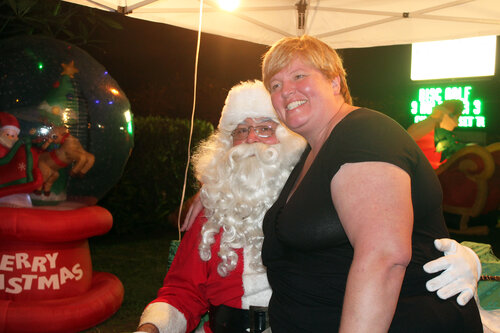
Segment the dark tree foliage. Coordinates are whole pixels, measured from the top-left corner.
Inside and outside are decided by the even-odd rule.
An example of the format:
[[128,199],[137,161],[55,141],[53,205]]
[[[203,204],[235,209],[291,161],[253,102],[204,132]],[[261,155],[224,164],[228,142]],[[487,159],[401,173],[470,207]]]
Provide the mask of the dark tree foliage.
[[8,38],[20,35],[41,35],[58,39],[80,46],[84,45],[95,47],[102,45],[105,41],[97,38],[97,32],[107,29],[122,29],[122,25],[118,22],[104,15],[100,15],[96,9],[85,7],[72,5],[59,0],[0,0],[0,39]]
[[[98,203],[111,212],[115,221],[112,232],[116,234],[125,234],[131,232],[141,232],[167,229],[172,226],[168,220],[168,215],[176,210],[180,204],[183,186],[186,165],[190,127],[190,121],[185,119],[177,119],[155,116],[135,117],[135,146],[119,183]],[[195,120],[193,130],[192,147],[196,147],[199,142],[207,137],[213,132],[214,128],[211,123],[200,120]],[[186,198],[192,196],[198,189],[196,181],[190,168],[187,180]]]

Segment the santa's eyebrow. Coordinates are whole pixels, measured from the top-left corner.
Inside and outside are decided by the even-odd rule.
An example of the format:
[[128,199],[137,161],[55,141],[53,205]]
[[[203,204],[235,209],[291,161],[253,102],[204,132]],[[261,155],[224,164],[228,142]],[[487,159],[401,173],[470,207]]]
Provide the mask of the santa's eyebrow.
[[259,124],[261,123],[270,122],[277,124],[278,123],[271,118],[267,118],[257,119],[252,118],[254,121],[255,122]]
[[264,118],[259,118],[261,119],[256,118],[252,118],[254,121],[259,122],[273,121],[274,122],[272,118],[266,117]]
[[[279,124],[271,118],[266,117],[266,118],[259,119],[257,118],[249,118],[252,119],[255,123],[259,124],[267,122],[271,122],[275,124]],[[244,120],[244,121],[238,124],[237,126],[243,125],[248,126],[252,125],[248,123],[247,120]]]

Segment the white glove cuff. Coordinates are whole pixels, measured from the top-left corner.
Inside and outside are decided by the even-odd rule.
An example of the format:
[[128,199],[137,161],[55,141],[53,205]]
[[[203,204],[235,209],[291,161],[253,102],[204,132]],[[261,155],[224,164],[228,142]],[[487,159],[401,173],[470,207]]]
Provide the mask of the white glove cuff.
[[477,270],[477,281],[475,282],[478,282],[481,276],[482,270],[482,266],[478,256],[477,255],[472,249],[466,246],[462,246],[467,250],[470,251],[471,255],[475,258]]
[[155,325],[161,333],[175,333],[186,332],[187,328],[187,320],[181,312],[171,305],[167,303],[163,302],[156,302],[148,305],[145,309],[141,317],[139,326],[148,323]]

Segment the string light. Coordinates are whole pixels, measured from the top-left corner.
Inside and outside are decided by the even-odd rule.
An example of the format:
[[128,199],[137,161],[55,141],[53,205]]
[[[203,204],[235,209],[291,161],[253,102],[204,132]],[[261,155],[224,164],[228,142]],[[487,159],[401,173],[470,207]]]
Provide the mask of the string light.
[[224,10],[232,12],[233,11],[239,6],[239,0],[219,0],[218,3],[220,8],[221,8]]
[[131,114],[130,110],[128,110],[124,112],[125,119],[127,123],[127,132],[131,135],[133,134],[132,117],[132,112]]

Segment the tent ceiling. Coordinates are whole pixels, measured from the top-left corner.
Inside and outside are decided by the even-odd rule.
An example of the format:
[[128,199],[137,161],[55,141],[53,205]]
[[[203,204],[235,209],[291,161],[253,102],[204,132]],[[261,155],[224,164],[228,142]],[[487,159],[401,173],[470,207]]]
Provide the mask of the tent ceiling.
[[[266,45],[270,45],[281,37],[298,35],[305,33],[320,38],[335,48],[365,47],[400,44],[408,44],[413,42],[438,40],[489,35],[500,35],[500,0],[315,0],[240,0],[240,7],[231,13],[220,10],[215,0],[204,0],[202,31],[209,33]],[[191,0],[67,0],[74,3],[122,13],[131,17],[173,25],[193,30],[198,30],[200,0]],[[304,30],[298,28],[298,2],[307,2]]]

